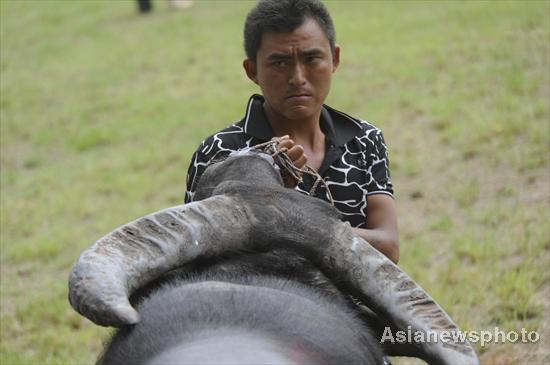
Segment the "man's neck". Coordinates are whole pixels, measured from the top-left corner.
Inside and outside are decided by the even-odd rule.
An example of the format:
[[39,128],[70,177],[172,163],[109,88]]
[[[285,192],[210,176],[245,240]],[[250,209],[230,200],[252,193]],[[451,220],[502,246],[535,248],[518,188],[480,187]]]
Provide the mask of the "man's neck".
[[275,136],[280,136],[289,135],[297,144],[301,144],[305,148],[312,151],[316,151],[320,149],[324,151],[324,141],[325,137],[320,127],[319,121],[321,112],[320,110],[309,118],[301,120],[288,120],[281,115],[276,113],[264,104],[264,109],[268,120],[273,130]]
[[320,127],[320,110],[309,118],[302,120],[288,120],[281,115],[276,113],[264,104],[264,108],[267,118],[271,125],[275,136],[282,136],[287,135],[293,140],[296,145],[301,145],[305,154],[308,158],[307,165],[315,170],[319,170],[324,159],[325,153],[325,136]]

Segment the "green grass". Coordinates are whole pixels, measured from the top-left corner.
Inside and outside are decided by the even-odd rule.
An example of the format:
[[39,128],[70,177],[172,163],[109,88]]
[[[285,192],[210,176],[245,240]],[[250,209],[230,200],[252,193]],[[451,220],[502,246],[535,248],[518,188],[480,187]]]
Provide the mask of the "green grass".
[[[153,15],[138,17],[133,1],[8,1],[0,1],[1,280],[1,323],[0,364],[92,363],[107,332],[75,314],[67,304],[67,273],[79,253],[103,234],[136,217],[183,201],[187,163],[203,137],[241,118],[248,95],[258,91],[242,72],[242,23],[252,1],[198,1],[184,12],[171,11],[159,0]],[[389,147],[400,224],[401,266],[439,301],[463,329],[479,330],[497,327],[510,330],[525,328],[540,331],[544,338],[537,345],[509,344],[478,348],[485,363],[542,363],[550,361],[548,349],[549,231],[549,75],[550,3],[545,1],[421,2],[327,1],[337,27],[337,37],[342,49],[342,61],[334,80],[328,104],[371,121],[384,130]]]

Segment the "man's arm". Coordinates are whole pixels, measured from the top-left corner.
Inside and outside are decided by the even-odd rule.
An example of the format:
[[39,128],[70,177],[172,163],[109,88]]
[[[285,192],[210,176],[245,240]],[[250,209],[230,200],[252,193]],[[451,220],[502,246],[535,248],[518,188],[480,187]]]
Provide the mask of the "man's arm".
[[386,194],[374,194],[367,197],[367,228],[352,228],[353,232],[365,240],[395,263],[399,261],[399,253],[398,230],[395,206],[394,199],[390,196]]
[[[399,257],[399,249],[397,220],[394,199],[389,195],[381,193],[367,196],[367,210],[366,214],[367,218],[367,228],[352,228],[353,232],[368,242],[392,261],[397,264]],[[296,144],[287,136],[283,136],[279,148],[283,147],[289,150],[285,151],[294,164],[299,167],[303,167],[307,162],[307,157],[304,153],[302,146]]]

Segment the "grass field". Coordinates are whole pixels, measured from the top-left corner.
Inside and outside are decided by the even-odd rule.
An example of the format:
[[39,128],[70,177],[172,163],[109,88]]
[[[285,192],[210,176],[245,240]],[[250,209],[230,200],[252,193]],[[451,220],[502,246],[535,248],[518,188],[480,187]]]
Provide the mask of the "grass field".
[[[156,1],[155,13],[138,17],[133,1],[18,1],[0,0],[1,265],[1,364],[92,364],[109,330],[97,327],[72,311],[67,302],[67,273],[80,251],[110,230],[139,216],[183,201],[187,165],[192,152],[204,137],[242,117],[247,97],[257,90],[242,72],[242,23],[252,1],[196,1],[186,12],[170,11],[164,1]],[[368,120],[382,128],[389,146],[400,226],[401,266],[441,303],[464,330],[537,330],[542,337],[537,344],[491,344],[477,348],[484,364],[541,364],[550,362],[550,288],[549,189],[550,5],[549,1],[419,2],[329,1],[343,55],[327,104]]]

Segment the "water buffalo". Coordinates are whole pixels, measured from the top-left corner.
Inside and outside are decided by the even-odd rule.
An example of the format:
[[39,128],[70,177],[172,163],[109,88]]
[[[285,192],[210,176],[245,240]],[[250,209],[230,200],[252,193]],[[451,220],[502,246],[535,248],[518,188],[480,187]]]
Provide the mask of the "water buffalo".
[[[211,165],[201,177],[193,203],[169,208],[138,219],[119,228],[102,238],[81,254],[71,272],[69,280],[69,300],[75,310],[99,325],[122,327],[107,345],[98,363],[103,364],[130,363],[185,363],[372,364],[382,363],[383,348],[365,324],[365,314],[372,313],[385,325],[395,329],[426,333],[457,332],[458,328],[432,298],[399,268],[365,241],[352,234],[350,225],[340,221],[338,213],[330,204],[284,187],[278,167],[269,155],[248,150]],[[420,357],[433,364],[478,364],[477,357],[467,341],[417,342],[389,350],[391,354],[407,353]]]

